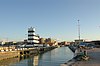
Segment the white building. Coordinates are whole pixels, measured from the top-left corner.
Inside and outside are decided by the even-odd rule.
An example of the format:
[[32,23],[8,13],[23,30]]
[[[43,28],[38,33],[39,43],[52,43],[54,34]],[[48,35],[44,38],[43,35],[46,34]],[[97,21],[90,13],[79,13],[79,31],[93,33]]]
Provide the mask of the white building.
[[34,45],[32,46],[39,44],[39,36],[35,34],[35,28],[31,27],[29,28],[28,29],[28,45]]

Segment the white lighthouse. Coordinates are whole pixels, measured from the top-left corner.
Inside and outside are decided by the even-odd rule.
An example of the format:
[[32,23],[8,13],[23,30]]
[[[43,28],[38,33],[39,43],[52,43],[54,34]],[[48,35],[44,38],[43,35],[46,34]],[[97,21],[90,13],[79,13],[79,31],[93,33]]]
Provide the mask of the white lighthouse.
[[29,28],[28,29],[28,45],[33,45],[34,46],[39,44],[39,36],[35,34],[35,28],[31,27]]

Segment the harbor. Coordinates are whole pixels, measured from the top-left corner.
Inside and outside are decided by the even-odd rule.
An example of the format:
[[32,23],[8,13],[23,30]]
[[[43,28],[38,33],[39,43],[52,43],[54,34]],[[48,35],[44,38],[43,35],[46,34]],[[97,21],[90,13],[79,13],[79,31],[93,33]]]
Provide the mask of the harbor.
[[100,66],[100,19],[100,0],[0,0],[0,66]]
[[[7,65],[5,66],[26,66],[24,65],[31,66],[50,66],[48,65],[53,66],[80,66],[80,64],[82,64],[86,62],[86,64],[87,66],[91,65],[90,63],[94,61],[94,62],[98,62],[99,60],[99,55],[97,54],[98,58],[91,54],[98,53],[96,51],[100,52],[99,50],[100,46],[100,41],[85,41],[84,39],[80,39],[80,33],[79,35],[79,39],[75,40],[73,41],[75,42],[65,42],[67,41],[60,42],[56,42],[58,41],[51,39],[53,38],[40,38],[40,36],[35,33],[35,29],[34,27],[30,27],[29,29],[28,27],[28,32],[27,37],[28,35],[27,39],[21,42],[6,42],[2,44],[1,43],[0,50],[0,63],[1,61],[2,66],[4,66],[4,64],[2,64],[3,61],[3,63],[8,60],[12,60],[15,59],[14,63],[10,62],[5,64]],[[91,62],[91,58],[94,58],[96,59],[93,59]],[[99,65],[98,63],[95,65]],[[98,51],[97,49],[98,47]]]
[[[59,43],[55,40],[51,38],[40,38],[40,36],[35,33],[35,29],[34,27],[30,27],[29,29],[28,27],[28,32],[27,37],[28,35],[27,39],[23,40],[25,41],[19,42],[1,42],[0,49],[0,61],[2,65],[3,66],[17,66],[18,63],[18,66],[19,66],[20,62],[25,60],[29,61],[26,63],[30,65],[27,66],[48,66],[48,63],[51,66],[51,65],[54,66],[59,66],[65,62],[66,62],[74,57],[74,55],[72,51],[70,50],[68,46],[70,45],[70,42],[67,43],[66,41],[60,42]],[[13,62],[8,62],[4,64],[5,61],[10,60],[12,60],[15,59],[14,62],[16,64],[13,64]],[[25,64],[24,62],[23,66]],[[27,60],[28,59],[30,60]]]
[[[3,59],[0,63],[2,66],[6,65],[4,66],[52,66],[50,65],[55,66],[59,66],[65,62],[66,62],[71,59],[72,59],[74,55],[72,51],[67,47],[58,47],[60,48],[56,48],[50,51],[36,55],[24,56],[20,58],[16,57],[18,58],[12,58],[4,60]],[[14,62],[10,62],[6,63],[5,61],[6,61],[9,60],[11,61],[14,60]]]

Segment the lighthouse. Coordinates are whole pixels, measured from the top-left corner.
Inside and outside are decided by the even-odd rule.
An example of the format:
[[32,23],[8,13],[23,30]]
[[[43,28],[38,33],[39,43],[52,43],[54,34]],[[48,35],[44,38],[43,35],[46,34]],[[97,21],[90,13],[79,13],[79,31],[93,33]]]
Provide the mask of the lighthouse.
[[29,29],[28,27],[28,45],[34,46],[37,45],[38,47],[39,41],[39,35],[36,35],[35,32],[35,28],[34,27],[30,27]]

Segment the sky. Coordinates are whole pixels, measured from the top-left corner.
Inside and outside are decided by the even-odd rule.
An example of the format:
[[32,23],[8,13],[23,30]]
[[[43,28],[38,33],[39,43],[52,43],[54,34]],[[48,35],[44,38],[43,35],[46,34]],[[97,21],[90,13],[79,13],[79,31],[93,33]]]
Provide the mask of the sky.
[[78,21],[76,20],[80,20],[80,33],[81,39],[92,40],[100,40],[100,0],[0,0],[0,40],[4,40],[2,39],[8,40],[12,40],[17,41],[22,40],[26,38],[27,38],[27,31],[30,26],[31,28],[31,26],[36,28],[36,34],[38,34],[41,36],[39,37],[50,38],[48,37],[55,39],[59,41],[72,41],[76,39],[78,39]]

